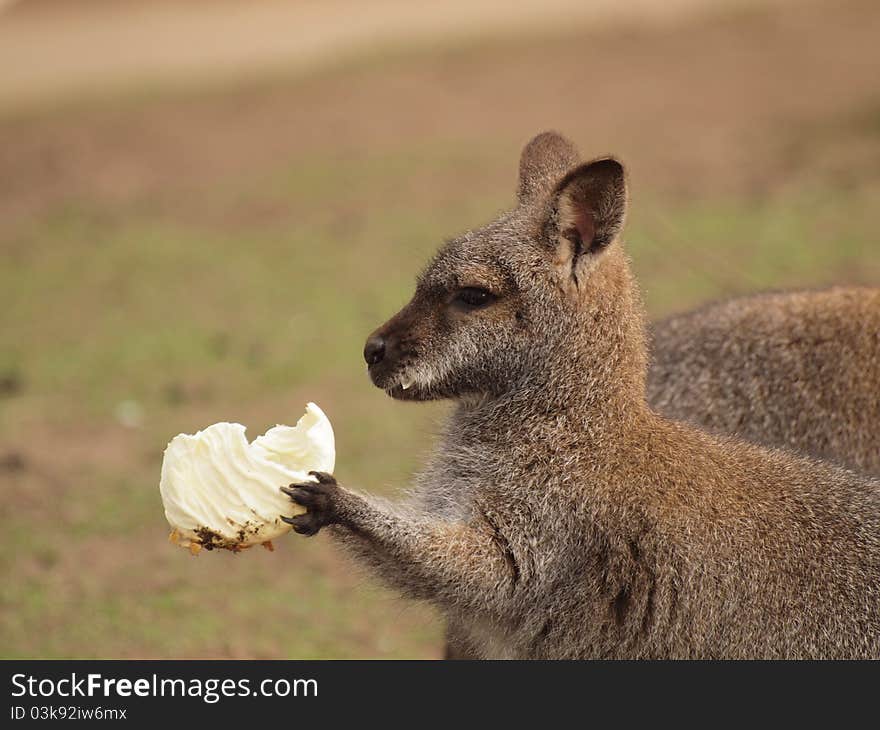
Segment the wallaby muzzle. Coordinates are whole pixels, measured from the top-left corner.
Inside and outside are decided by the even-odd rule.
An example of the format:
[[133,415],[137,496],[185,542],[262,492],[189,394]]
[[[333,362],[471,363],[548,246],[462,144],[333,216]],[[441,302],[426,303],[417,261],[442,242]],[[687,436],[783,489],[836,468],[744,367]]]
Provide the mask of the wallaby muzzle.
[[413,300],[397,314],[376,330],[367,339],[363,352],[371,380],[376,386],[385,390],[394,397],[410,399],[414,393],[408,393],[413,382],[405,379],[407,368],[412,365],[418,353],[416,346],[418,339],[415,335],[416,324],[422,317],[422,311]]

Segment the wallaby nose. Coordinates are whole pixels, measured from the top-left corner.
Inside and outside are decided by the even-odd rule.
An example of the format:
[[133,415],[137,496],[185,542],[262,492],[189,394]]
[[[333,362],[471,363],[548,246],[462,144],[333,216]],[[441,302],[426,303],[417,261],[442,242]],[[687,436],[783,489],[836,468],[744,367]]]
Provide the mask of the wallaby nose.
[[369,337],[365,345],[364,352],[364,358],[369,367],[382,361],[385,355],[386,347],[385,340],[380,336],[374,335]]

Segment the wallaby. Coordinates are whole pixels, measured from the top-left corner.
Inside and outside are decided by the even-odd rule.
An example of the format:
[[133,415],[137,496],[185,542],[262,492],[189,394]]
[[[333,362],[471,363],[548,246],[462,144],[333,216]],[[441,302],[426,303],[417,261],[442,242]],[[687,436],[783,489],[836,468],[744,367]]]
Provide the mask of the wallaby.
[[287,519],[298,533],[312,535],[324,527],[359,560],[404,594],[433,602],[481,658],[611,658],[880,657],[880,482],[834,466],[709,433],[655,414],[646,402],[647,355],[643,309],[620,240],[627,200],[623,166],[612,157],[572,167],[573,147],[556,134],[538,136],[523,150],[518,205],[493,222],[445,244],[420,277],[411,303],[369,338],[364,351],[372,381],[397,399],[452,398],[457,404],[410,503],[399,506],[341,488],[329,474],[283,489],[308,513]]
[[647,395],[652,408],[673,419],[686,421],[718,433],[728,433],[764,445],[784,447],[880,476],[880,289],[839,287],[826,290],[764,294],[727,301],[658,322],[652,328],[652,362],[648,372]]

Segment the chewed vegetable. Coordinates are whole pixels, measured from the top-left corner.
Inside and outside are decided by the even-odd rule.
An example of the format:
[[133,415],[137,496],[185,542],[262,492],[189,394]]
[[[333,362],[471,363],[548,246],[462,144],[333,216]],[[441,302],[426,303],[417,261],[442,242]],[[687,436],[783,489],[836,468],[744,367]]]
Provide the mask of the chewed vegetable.
[[167,519],[172,528],[171,541],[196,553],[201,549],[225,548],[236,551],[257,544],[271,545],[270,541],[288,531],[291,527],[280,518],[305,512],[279,489],[291,483],[311,480],[310,471],[333,472],[335,463],[335,445],[332,427],[326,416],[316,404],[309,403],[304,414],[294,427],[278,425],[248,444],[245,425],[237,423],[216,423],[193,435],[181,434],[172,439],[165,451],[160,482],[160,490]]

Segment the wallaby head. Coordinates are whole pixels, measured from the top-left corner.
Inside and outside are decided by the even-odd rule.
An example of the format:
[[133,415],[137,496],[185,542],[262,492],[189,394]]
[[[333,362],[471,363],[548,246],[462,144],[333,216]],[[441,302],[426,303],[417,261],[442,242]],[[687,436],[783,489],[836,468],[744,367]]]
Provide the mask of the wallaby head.
[[[626,339],[614,334],[641,327],[640,309],[618,239],[624,223],[627,201],[624,166],[613,157],[580,164],[572,144],[556,133],[543,133],[529,143],[521,156],[517,206],[487,225],[446,243],[419,277],[413,298],[403,309],[368,338],[364,352],[372,382],[396,398],[414,400],[494,396],[531,386],[546,386],[574,368],[587,368],[578,378],[596,379],[597,371],[616,370],[615,382],[632,384],[644,367],[644,357],[638,346],[625,353],[622,341],[642,343],[641,333]],[[629,378],[621,369],[634,372]]]

